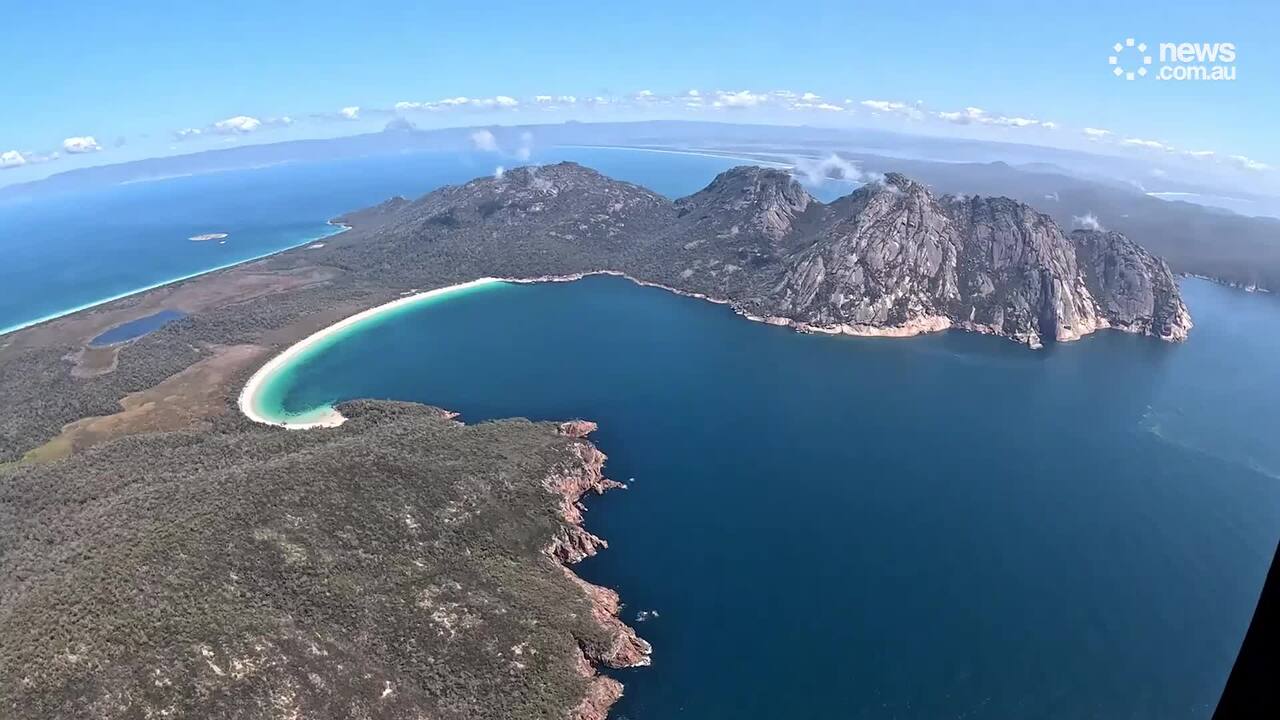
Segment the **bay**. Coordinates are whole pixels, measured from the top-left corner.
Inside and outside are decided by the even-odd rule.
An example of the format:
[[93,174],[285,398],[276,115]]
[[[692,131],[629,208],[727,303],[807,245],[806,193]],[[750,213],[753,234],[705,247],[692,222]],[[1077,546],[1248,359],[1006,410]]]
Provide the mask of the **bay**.
[[605,471],[631,488],[590,500],[587,526],[611,547],[578,568],[589,580],[618,589],[627,605],[624,615],[654,647],[654,666],[618,673],[628,689],[615,718],[769,718],[1209,718],[1243,636],[1280,532],[1280,453],[1270,438],[1280,422],[1280,376],[1259,371],[1280,351],[1280,308],[1275,300],[1188,279],[1182,287],[1198,326],[1181,346],[1109,331],[1037,353],[1003,340],[952,332],[903,340],[810,336],[743,320],[724,308],[607,276],[563,284],[497,285],[370,322],[286,370],[280,403],[290,413],[361,396],[421,401],[457,410],[468,423],[516,415],[542,419],[589,418],[601,424],[593,438],[610,457]]

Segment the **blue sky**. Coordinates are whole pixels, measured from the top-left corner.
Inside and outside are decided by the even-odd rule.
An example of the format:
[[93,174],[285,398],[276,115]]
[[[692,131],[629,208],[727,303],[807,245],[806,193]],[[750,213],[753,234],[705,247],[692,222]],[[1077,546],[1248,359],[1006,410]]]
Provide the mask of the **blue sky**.
[[[180,3],[125,0],[101,4],[49,0],[39,3],[7,3],[0,54],[6,112],[0,114],[1,185],[79,166],[242,143],[335,135],[380,128],[400,102],[430,103],[458,97],[491,101],[402,112],[421,126],[654,117],[696,117],[876,127],[1128,152],[1214,152],[1213,161],[1265,173],[1280,165],[1280,92],[1279,4],[1272,2],[1201,3],[869,2],[579,2],[258,2]],[[1232,42],[1237,48],[1235,81],[1161,82],[1149,77],[1128,83],[1109,74],[1110,45],[1129,36],[1145,42]],[[741,102],[715,103],[716,91],[748,91]],[[767,93],[778,91],[821,96],[810,103]],[[574,96],[575,103],[536,103],[536,96]],[[707,100],[697,108],[684,101],[692,88]],[[343,107],[360,107],[353,121],[341,118]],[[1085,127],[1111,133],[1084,135]],[[193,129],[182,142],[174,133]]]

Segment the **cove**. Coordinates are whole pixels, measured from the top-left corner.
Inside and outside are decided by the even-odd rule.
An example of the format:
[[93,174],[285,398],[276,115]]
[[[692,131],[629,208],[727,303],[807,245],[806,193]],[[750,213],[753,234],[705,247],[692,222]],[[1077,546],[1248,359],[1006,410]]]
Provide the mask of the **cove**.
[[626,620],[654,645],[654,666],[619,673],[627,692],[612,713],[617,718],[923,718],[1096,717],[1209,718],[1243,636],[1280,531],[1280,452],[1269,437],[1280,422],[1280,376],[1258,373],[1280,350],[1280,303],[1190,279],[1182,287],[1198,326],[1181,346],[1109,331],[1035,353],[1002,340],[952,332],[906,339],[811,336],[744,320],[728,309],[609,276],[533,285],[489,283],[435,302],[409,303],[350,326],[275,366],[256,397],[263,411],[303,417],[350,398],[387,398],[425,402],[459,411],[468,423],[509,416],[598,421],[593,440],[610,456],[606,472],[631,488],[592,500],[586,526],[611,546],[577,568],[585,578],[620,591]]

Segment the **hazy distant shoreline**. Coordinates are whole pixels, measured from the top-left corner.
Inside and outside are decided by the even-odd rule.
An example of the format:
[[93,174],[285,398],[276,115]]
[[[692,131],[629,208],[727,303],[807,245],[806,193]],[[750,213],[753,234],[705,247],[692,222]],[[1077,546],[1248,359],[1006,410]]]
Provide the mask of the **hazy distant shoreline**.
[[347,231],[350,227],[329,222],[336,230],[323,234],[302,239],[286,247],[220,265],[133,289],[56,312],[31,320],[0,329],[0,337],[47,322],[135,295],[196,278],[243,264],[263,259],[321,240],[329,238]]

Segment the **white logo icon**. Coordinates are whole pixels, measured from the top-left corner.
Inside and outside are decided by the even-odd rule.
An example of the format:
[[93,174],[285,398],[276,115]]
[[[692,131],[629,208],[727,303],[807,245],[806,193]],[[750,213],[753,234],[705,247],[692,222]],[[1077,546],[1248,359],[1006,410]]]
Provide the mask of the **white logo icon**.
[[[1117,42],[1112,48],[1116,54],[1109,56],[1109,63],[1113,68],[1112,73],[1117,77],[1122,77],[1129,81],[1148,74],[1147,66],[1152,64],[1154,58],[1146,53],[1148,46],[1144,43],[1136,43],[1134,38],[1128,38],[1121,42]],[[1126,66],[1137,69],[1125,69]]]

